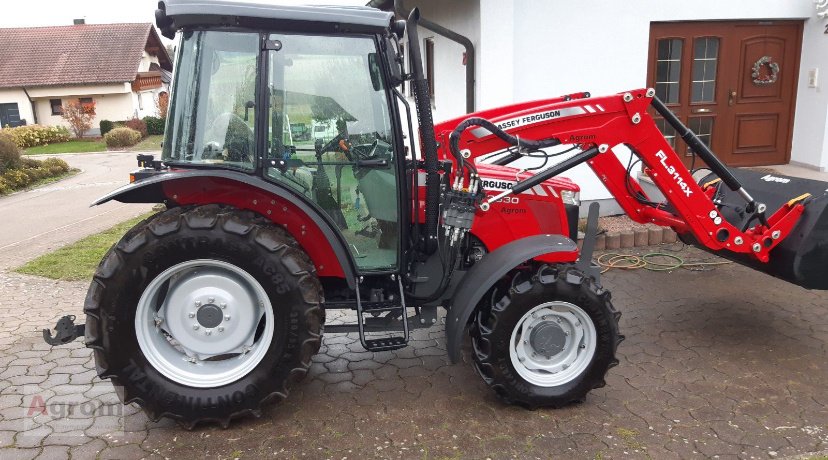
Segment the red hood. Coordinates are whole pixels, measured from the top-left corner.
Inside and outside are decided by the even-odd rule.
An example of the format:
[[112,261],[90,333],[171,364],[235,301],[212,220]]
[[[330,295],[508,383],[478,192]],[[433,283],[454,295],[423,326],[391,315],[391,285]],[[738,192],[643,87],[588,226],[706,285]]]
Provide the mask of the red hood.
[[[516,173],[520,170],[513,167],[479,163],[475,165],[480,175],[485,178],[495,179],[509,181],[516,181]],[[542,182],[545,184],[552,187],[557,190],[570,190],[576,192],[580,191],[579,186],[566,177],[554,177]],[[534,175],[534,172],[528,171],[518,174],[517,179],[522,180],[526,179]]]

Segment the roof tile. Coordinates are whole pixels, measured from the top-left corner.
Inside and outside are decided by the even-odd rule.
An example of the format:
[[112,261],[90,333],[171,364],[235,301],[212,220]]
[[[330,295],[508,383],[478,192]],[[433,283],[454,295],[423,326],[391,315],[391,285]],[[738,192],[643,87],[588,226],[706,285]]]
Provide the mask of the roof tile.
[[150,23],[123,24],[89,24],[65,26],[27,28],[0,28],[0,88],[27,86],[52,86],[56,85],[130,82],[134,80],[152,27]]

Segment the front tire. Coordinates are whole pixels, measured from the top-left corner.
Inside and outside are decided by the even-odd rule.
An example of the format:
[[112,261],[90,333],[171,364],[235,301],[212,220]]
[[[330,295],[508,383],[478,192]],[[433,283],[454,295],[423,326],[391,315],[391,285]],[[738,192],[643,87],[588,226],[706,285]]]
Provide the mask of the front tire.
[[87,346],[93,349],[100,378],[111,378],[124,403],[138,403],[153,420],[169,416],[189,428],[202,421],[213,421],[227,427],[231,419],[250,414],[258,416],[263,404],[285,398],[291,386],[307,374],[311,358],[320,348],[324,317],[322,288],[309,259],[289,234],[258,214],[229,207],[211,205],[187,208],[175,208],[153,216],[129,231],[104,257],[89,289],[85,305]]
[[617,332],[620,315],[611,304],[609,292],[605,290],[593,279],[571,266],[543,266],[532,272],[516,272],[507,289],[498,285],[489,305],[487,301],[479,307],[475,325],[471,328],[475,369],[503,402],[533,409],[540,407],[559,407],[584,400],[588,391],[605,385],[604,377],[608,369],[618,364],[615,354],[617,346],[624,338]]

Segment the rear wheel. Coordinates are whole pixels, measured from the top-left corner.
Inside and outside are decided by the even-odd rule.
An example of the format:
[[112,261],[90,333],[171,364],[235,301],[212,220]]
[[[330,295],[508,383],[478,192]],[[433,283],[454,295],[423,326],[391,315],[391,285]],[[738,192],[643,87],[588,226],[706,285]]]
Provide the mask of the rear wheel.
[[87,315],[87,345],[94,349],[100,378],[111,378],[125,403],[138,402],[153,420],[167,415],[190,427],[201,421],[214,421],[226,426],[231,419],[248,414],[258,415],[264,403],[285,398],[292,384],[306,375],[312,355],[320,348],[323,323],[322,290],[309,259],[288,233],[256,214],[234,208],[211,205],[192,208],[176,208],[157,215],[133,228],[103,259],[88,292],[85,308]]
[[479,308],[475,326],[471,329],[476,369],[502,401],[530,408],[545,407],[558,407],[583,400],[588,392],[605,384],[604,377],[608,369],[618,363],[615,354],[617,346],[623,338],[618,332],[618,319],[621,315],[612,306],[609,293],[601,288],[592,278],[570,266],[544,266],[533,272],[522,271],[514,275],[508,289],[499,284],[490,297],[491,301]]

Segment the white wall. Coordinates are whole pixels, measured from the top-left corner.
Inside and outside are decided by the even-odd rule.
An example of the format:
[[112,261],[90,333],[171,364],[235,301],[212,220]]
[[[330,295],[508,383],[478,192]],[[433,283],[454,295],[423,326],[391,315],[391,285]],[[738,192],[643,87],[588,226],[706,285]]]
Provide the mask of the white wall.
[[156,55],[150,55],[145,50],[142,54],[142,57],[138,67],[137,72],[145,72],[149,71],[150,65],[152,63],[159,64],[159,61]]
[[15,103],[17,104],[21,119],[25,119],[28,125],[34,124],[34,118],[32,113],[31,104],[25,93],[22,89],[16,88],[14,89],[0,89],[0,104],[5,103]]
[[[825,35],[825,29],[828,19],[821,19],[813,16],[806,21],[804,29],[801,61],[797,97],[797,104],[794,128],[791,162],[796,164],[821,170],[828,170],[828,79],[828,35]],[[814,89],[809,87],[809,72],[814,69],[818,71],[817,85]]]
[[[79,94],[60,97],[63,103],[85,97],[91,97],[96,104],[96,114],[89,134],[95,134],[99,133],[99,120],[121,121],[129,119],[134,116],[137,105],[133,106],[133,93],[112,94]],[[59,115],[52,115],[50,101],[51,98],[40,98],[35,100],[39,123],[43,125],[59,125],[69,127],[68,123]]]
[[132,93],[133,105],[138,118],[142,118],[148,116],[158,116],[159,114],[157,103],[158,94],[162,91],[166,91],[166,88],[162,87],[157,89],[142,91],[140,92],[141,104],[139,104],[139,93]]
[[[435,104],[433,111],[435,121],[454,118],[465,113],[466,101],[465,82],[466,68],[463,64],[463,55],[465,48],[459,44],[420,26],[418,30],[423,56],[425,58],[425,48],[422,42],[426,39],[434,40],[435,60]],[[441,0],[406,1],[406,8],[419,7],[423,18],[430,20],[440,25],[447,26],[452,30],[469,38],[477,49],[480,39],[480,10],[478,0],[456,0],[449,2]],[[478,66],[476,78],[480,75]]]

